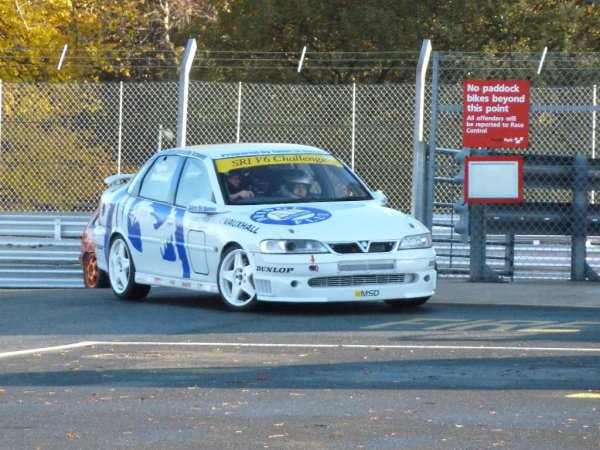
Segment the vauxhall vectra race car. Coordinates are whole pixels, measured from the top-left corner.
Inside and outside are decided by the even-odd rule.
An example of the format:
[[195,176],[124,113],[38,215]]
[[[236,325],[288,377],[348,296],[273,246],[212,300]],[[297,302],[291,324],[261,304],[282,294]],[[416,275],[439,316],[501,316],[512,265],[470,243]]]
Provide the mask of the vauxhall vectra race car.
[[[134,176],[110,177],[112,187],[103,193],[99,208],[100,214],[94,237],[98,268],[107,272],[114,294],[123,299],[143,299],[152,285],[176,287],[217,293],[231,310],[250,310],[260,301],[295,302],[385,301],[391,305],[414,306],[425,303],[436,289],[435,255],[429,230],[414,218],[384,206],[386,199],[382,193],[371,191],[346,165],[326,151],[308,146],[285,144],[225,144],[179,148],[159,152],[149,159]],[[118,178],[131,178],[127,184],[116,184]]]

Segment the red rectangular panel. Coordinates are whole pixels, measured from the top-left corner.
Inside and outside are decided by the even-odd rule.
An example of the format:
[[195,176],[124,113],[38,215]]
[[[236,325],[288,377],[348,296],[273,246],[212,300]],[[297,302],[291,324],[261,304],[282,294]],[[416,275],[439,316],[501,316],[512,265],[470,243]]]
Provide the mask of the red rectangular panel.
[[528,80],[471,80],[464,81],[463,98],[463,147],[472,148],[526,148],[528,144],[529,124],[530,84]]
[[[464,167],[464,200],[468,203],[521,203],[523,200],[523,158],[520,156],[471,156],[465,158]],[[481,173],[486,177],[477,181],[487,187],[488,182],[492,191],[496,188],[507,187],[509,191],[517,193],[509,197],[496,196],[492,197],[487,197],[478,193],[474,196],[470,196],[470,183],[474,175],[470,172],[473,170],[472,163],[487,163],[488,167],[496,163],[508,163],[514,163],[516,166],[517,174],[516,179],[513,177],[495,177],[487,172]],[[507,185],[507,183],[516,183],[516,186],[512,185]]]

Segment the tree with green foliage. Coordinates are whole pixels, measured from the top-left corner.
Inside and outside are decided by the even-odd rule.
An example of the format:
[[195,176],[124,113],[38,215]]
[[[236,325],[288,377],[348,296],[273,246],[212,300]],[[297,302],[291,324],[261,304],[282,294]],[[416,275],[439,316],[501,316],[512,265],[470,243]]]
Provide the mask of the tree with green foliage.
[[[515,0],[508,2],[493,0],[428,0],[416,2],[409,0],[375,0],[368,2],[353,0],[322,1],[318,0],[239,0],[227,2],[212,0],[211,4],[217,11],[217,21],[197,20],[179,36],[180,44],[189,35],[197,38],[201,52],[196,75],[204,79],[295,82],[326,82],[343,83],[357,81],[371,83],[408,81],[414,78],[414,60],[423,40],[430,39],[437,51],[486,52],[540,52],[546,46],[553,52],[600,52],[600,5],[596,2],[581,0]],[[299,75],[295,72],[302,48],[306,45],[308,49],[305,69]],[[402,52],[412,52],[412,67],[406,71],[407,59]],[[241,61],[242,51],[255,53]],[[273,52],[266,61],[260,52]],[[233,54],[214,53],[227,50]]]
[[[416,55],[424,39],[431,39],[435,50],[469,52],[540,52],[545,46],[552,52],[600,52],[600,3],[592,0],[425,0],[417,2],[408,0],[204,0],[5,0],[0,5],[0,79],[7,81],[61,81],[78,79],[109,80],[174,78],[188,37],[195,37],[199,47],[196,76],[208,80],[265,81],[300,83],[397,82],[412,79]],[[304,71],[295,71],[304,45],[307,49]],[[64,45],[68,45],[67,57],[61,71],[56,69]]]

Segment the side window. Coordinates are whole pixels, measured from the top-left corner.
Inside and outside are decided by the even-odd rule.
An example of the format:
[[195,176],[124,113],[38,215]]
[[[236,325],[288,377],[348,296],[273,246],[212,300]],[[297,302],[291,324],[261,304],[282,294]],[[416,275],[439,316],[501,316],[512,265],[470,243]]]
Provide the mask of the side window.
[[170,202],[172,198],[174,182],[180,157],[172,155],[170,156],[164,156],[157,159],[145,175],[140,188],[139,196],[145,198],[161,202]]
[[182,172],[176,194],[175,205],[185,207],[193,200],[200,199],[214,201],[214,196],[206,168],[205,164],[200,160],[193,158],[188,158]]

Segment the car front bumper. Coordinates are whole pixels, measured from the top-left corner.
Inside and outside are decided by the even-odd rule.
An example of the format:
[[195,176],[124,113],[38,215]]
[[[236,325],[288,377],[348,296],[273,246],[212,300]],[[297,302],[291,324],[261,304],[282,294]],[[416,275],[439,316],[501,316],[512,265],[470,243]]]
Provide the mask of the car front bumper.
[[434,294],[437,280],[435,266],[435,253],[431,248],[379,254],[332,255],[328,254],[310,255],[282,255],[254,253],[254,280],[258,299],[262,301],[293,302],[309,302],[374,301],[412,299],[428,297]]

